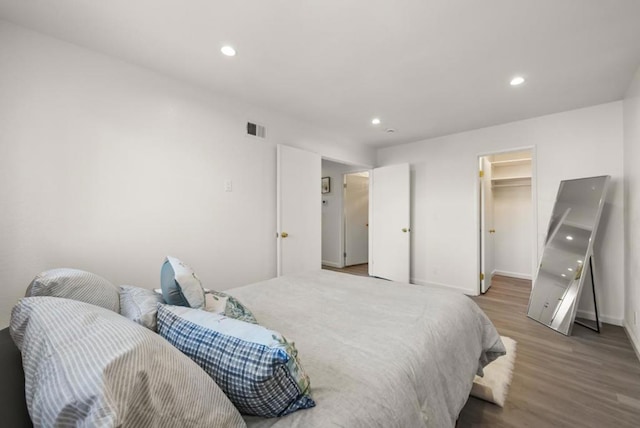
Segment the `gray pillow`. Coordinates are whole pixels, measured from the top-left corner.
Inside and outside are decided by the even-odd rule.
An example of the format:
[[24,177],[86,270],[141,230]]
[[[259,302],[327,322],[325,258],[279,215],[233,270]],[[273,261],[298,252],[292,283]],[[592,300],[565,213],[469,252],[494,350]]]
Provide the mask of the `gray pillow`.
[[120,286],[120,313],[127,318],[155,332],[157,323],[157,307],[158,303],[165,303],[163,297],[152,290],[126,285]]
[[112,311],[77,301],[52,297],[22,298],[12,311],[10,330],[13,339],[22,354],[25,377],[25,395],[30,416],[35,426],[115,427],[120,426],[145,427],[246,427],[239,413],[213,380],[192,361],[158,335]]
[[203,288],[199,279],[190,267],[175,257],[167,256],[161,270],[161,287],[164,300],[168,304],[178,306],[185,306],[197,309],[201,309],[205,307],[205,297]]
[[26,297],[41,296],[49,296],[65,298],[84,302],[105,308],[120,313],[120,301],[118,288],[107,280],[95,274],[81,270],[66,268],[58,268],[49,270],[42,272],[36,276],[28,287],[25,295]]

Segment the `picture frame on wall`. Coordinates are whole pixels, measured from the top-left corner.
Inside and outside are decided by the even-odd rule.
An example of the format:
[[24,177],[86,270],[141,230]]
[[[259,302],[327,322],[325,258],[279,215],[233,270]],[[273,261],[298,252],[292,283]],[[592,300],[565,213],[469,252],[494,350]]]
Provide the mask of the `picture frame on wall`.
[[321,188],[321,193],[323,194],[330,193],[331,189],[331,182],[330,177],[322,177]]

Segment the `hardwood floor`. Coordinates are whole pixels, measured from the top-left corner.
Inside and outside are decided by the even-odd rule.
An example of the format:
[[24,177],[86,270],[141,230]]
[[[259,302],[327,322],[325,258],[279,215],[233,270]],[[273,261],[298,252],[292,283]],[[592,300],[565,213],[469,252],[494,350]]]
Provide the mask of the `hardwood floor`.
[[572,337],[566,337],[526,317],[526,312],[530,289],[530,281],[495,276],[490,290],[484,295],[473,298],[494,323],[501,335],[508,336],[518,341],[514,374],[508,397],[504,409],[471,396],[458,418],[457,427],[640,427],[640,364],[623,329],[606,323],[598,334],[578,325],[574,327]]
[[[578,325],[574,326],[572,336],[566,337],[527,317],[526,313],[532,281],[494,275],[492,287],[486,294],[472,298],[485,312],[502,335],[511,337],[518,342],[513,377],[504,409],[471,396],[459,416],[456,428],[479,427],[590,427],[597,428],[640,427],[640,363],[622,327],[604,324],[599,334]],[[367,264],[340,269],[323,267],[334,271],[367,276]]]
[[360,276],[368,276],[368,263],[363,263],[365,264],[361,264],[350,266],[343,268],[336,268],[324,265],[323,264],[322,269],[345,273]]

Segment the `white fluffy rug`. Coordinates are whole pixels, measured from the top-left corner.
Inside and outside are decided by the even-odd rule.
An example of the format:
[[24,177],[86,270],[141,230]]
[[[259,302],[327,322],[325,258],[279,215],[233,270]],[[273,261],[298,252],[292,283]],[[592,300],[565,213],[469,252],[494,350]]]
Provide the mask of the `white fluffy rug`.
[[499,357],[484,368],[484,377],[475,376],[473,386],[470,395],[496,404],[503,408],[508,391],[511,382],[515,360],[516,352],[516,341],[506,336],[500,336],[507,351],[506,355]]

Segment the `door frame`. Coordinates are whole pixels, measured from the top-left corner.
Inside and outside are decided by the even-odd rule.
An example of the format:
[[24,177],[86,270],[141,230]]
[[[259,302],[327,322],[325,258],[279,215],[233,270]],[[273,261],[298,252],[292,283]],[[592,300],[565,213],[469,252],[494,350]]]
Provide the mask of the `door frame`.
[[533,228],[532,226],[531,249],[532,250],[531,257],[532,287],[538,264],[538,230],[537,189],[537,154],[536,145],[531,146],[523,146],[505,149],[482,152],[478,153],[474,159],[474,174],[475,178],[474,182],[475,204],[478,210],[476,217],[475,237],[477,257],[476,258],[476,279],[477,283],[475,295],[481,295],[481,286],[480,275],[482,267],[481,262],[481,254],[480,229],[481,225],[480,214],[480,208],[481,204],[480,199],[480,187],[478,184],[478,169],[480,158],[493,155],[524,151],[531,151],[531,190],[532,218]]

